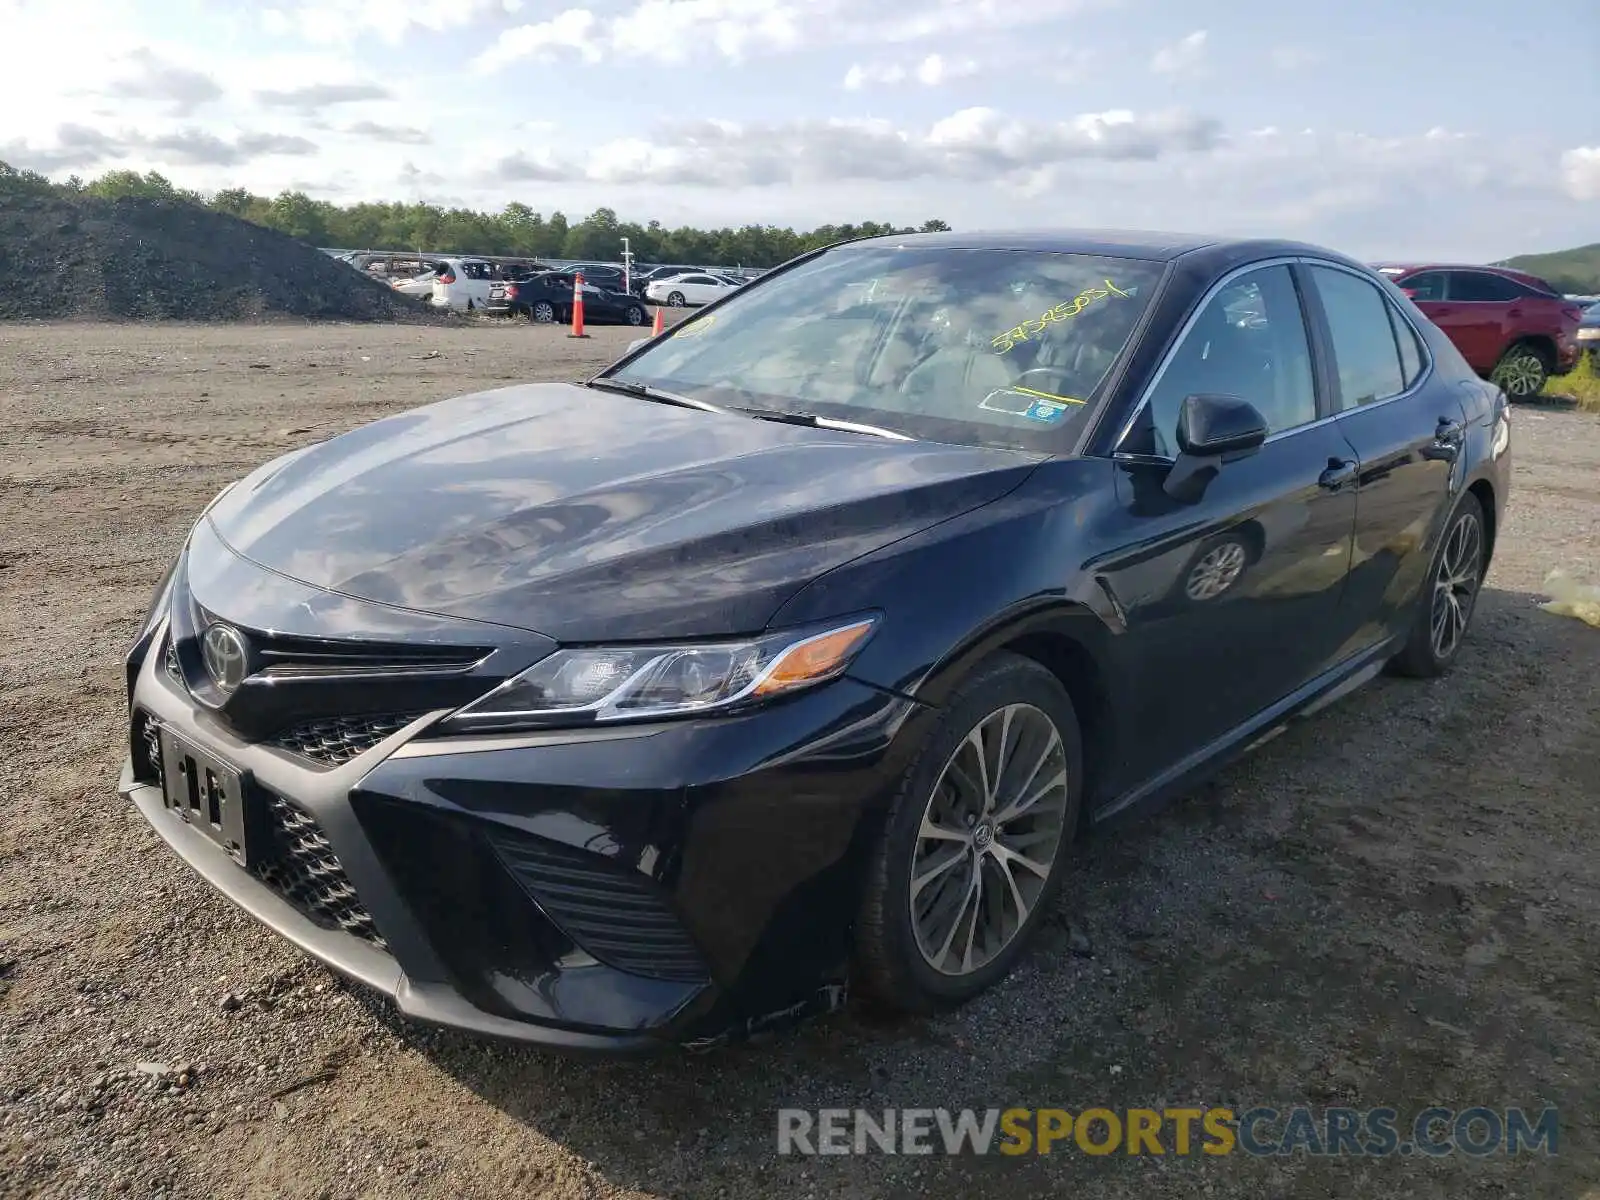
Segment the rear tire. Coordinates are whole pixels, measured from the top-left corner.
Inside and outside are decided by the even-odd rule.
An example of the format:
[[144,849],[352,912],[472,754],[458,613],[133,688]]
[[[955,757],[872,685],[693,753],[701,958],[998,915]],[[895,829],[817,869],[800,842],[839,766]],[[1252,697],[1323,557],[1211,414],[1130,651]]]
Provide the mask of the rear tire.
[[641,326],[645,323],[646,315],[642,306],[636,305],[630,305],[626,311],[625,317],[626,323],[632,326]]
[[1517,343],[1506,351],[1491,373],[1490,379],[1503,390],[1510,399],[1517,400],[1529,399],[1542,391],[1554,367],[1540,348],[1528,343]]
[[1396,673],[1415,678],[1434,678],[1447,671],[1461,650],[1487,566],[1487,543],[1483,507],[1473,492],[1465,492],[1451,514],[1416,603],[1413,624],[1406,645],[1391,663]]
[[530,319],[533,323],[545,324],[554,323],[557,315],[554,307],[549,301],[538,301],[528,310]]
[[1000,980],[1012,969],[1055,904],[1077,822],[1083,775],[1079,724],[1069,695],[1053,674],[1032,659],[1003,652],[982,665],[957,689],[900,783],[871,863],[858,924],[854,973],[863,990],[893,1009],[921,1014],[965,1002]]
[[686,307],[686,299],[683,293],[675,291],[668,296],[668,305],[672,307]]

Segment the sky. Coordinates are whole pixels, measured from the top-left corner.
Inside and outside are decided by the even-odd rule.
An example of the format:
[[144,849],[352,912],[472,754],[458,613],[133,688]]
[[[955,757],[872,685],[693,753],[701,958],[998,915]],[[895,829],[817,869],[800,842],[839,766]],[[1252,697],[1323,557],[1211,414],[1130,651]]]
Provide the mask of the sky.
[[117,168],[152,169],[202,192],[239,185],[266,195],[293,188],[330,201],[411,200],[495,210],[514,200],[575,219],[603,204],[624,219],[705,226],[944,220],[957,229],[1097,226],[1307,239],[1365,258],[1485,260],[1600,241],[1600,3],[1590,0],[943,0],[111,0],[0,0],[0,32],[10,53],[0,79],[0,159],[62,179]]

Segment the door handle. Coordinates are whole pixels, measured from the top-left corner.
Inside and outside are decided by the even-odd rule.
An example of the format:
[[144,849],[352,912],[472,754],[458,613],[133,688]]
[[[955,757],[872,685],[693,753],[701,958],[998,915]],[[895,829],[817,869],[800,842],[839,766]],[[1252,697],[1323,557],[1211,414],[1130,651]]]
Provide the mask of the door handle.
[[1338,490],[1355,478],[1358,465],[1355,460],[1347,460],[1330,457],[1326,468],[1319,476],[1318,482],[1321,487],[1330,490]]
[[1520,318],[1522,315],[1522,310],[1518,307],[1513,307],[1507,311],[1507,316],[1513,318]]

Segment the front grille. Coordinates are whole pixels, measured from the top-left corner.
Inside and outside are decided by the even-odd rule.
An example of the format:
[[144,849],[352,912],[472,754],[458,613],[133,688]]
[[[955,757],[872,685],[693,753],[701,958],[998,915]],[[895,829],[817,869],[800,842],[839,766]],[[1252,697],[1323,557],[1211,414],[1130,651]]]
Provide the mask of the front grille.
[[657,979],[697,983],[709,976],[702,958],[657,885],[643,874],[617,866],[606,859],[539,838],[516,836],[499,830],[489,837],[502,862],[546,914],[572,941],[597,960],[624,972]]
[[303,722],[273,737],[268,744],[297,754],[314,762],[327,766],[341,765],[370,749],[419,717],[423,713],[414,712],[371,716],[326,718]]
[[351,933],[383,949],[388,947],[358,897],[330,843],[315,820],[288,800],[262,788],[265,809],[263,854],[252,856],[251,870],[265,883],[317,924]]

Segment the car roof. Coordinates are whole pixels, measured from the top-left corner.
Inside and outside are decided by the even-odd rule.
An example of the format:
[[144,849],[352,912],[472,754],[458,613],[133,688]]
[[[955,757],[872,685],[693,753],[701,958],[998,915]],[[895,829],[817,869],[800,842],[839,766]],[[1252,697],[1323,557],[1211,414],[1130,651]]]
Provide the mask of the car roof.
[[1492,274],[1544,288],[1550,287],[1541,277],[1517,269],[1480,264],[1449,262],[1394,263],[1383,262],[1372,264],[1374,269],[1387,274],[1410,274],[1422,271],[1471,271]]
[[1279,239],[1253,239],[1158,231],[1067,228],[1025,230],[954,232],[881,236],[848,243],[852,245],[885,245],[934,248],[1011,250],[1056,253],[1076,253],[1166,262],[1193,254],[1213,255],[1220,260],[1241,260],[1251,257],[1308,254],[1340,261],[1350,261],[1346,256],[1316,245]]

